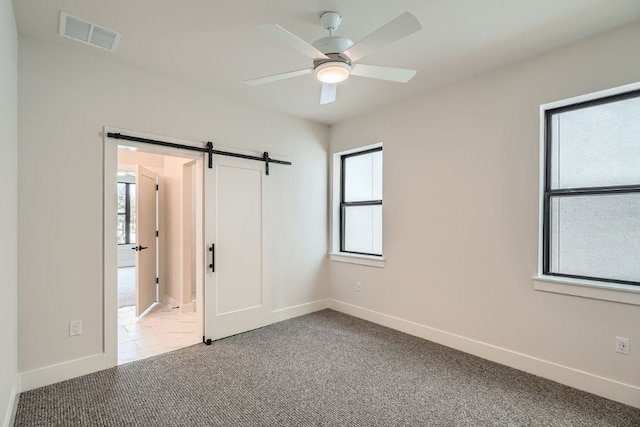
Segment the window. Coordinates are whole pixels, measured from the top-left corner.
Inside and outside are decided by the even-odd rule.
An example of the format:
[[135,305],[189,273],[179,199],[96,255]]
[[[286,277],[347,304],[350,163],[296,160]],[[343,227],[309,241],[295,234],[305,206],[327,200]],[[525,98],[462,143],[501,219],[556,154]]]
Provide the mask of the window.
[[135,200],[136,202],[135,188],[136,188],[134,183],[124,182],[118,182],[117,188],[118,190],[118,197],[117,238],[118,244],[136,244],[136,228],[135,230],[136,217]]
[[570,103],[543,106],[544,130],[544,166],[542,212],[542,239],[541,270],[543,275],[640,286],[640,89],[625,91],[589,99],[582,98]]
[[339,224],[340,252],[354,254],[376,256],[382,256],[382,145],[372,148],[340,155],[340,201]]

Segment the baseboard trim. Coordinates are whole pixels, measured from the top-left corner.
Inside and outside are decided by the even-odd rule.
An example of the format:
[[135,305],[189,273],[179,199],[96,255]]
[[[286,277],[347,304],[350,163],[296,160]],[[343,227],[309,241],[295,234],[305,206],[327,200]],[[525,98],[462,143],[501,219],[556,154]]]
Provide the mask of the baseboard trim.
[[[640,408],[640,387],[624,383],[521,353],[444,331],[424,325],[333,299],[324,299],[272,311],[271,316],[272,323],[278,322],[329,308],[350,315],[455,349],[572,387],[635,407]],[[104,353],[20,373],[16,377],[12,391],[11,412],[5,417],[4,426],[11,426],[17,405],[19,393],[95,372],[107,368]]]
[[424,339],[529,373],[584,391],[635,407],[640,408],[640,387],[624,383],[521,353],[444,331],[424,325],[333,299],[329,299],[328,308]]
[[27,391],[77,377],[88,374],[107,368],[105,354],[98,354],[83,358],[20,373],[20,381],[21,391]]
[[163,294],[160,298],[159,304],[160,303],[168,306],[171,308],[179,307],[180,306],[179,301],[166,294]]
[[19,398],[19,395],[21,391],[20,375],[16,373],[14,380],[4,420],[2,426],[5,427],[10,427],[14,425],[16,416]]
[[308,314],[325,309],[329,308],[329,299],[324,299],[276,310],[271,312],[271,319],[272,323],[278,322]]
[[[70,379],[95,372],[110,367],[107,363],[104,353],[83,358],[20,373],[19,376],[21,391],[26,391],[45,386]],[[276,310],[271,313],[271,321],[274,323],[318,311],[328,308],[329,303],[327,299],[320,300]]]
[[195,312],[196,310],[196,306],[195,301],[190,302],[192,303],[186,303],[179,306],[180,313],[186,313]]

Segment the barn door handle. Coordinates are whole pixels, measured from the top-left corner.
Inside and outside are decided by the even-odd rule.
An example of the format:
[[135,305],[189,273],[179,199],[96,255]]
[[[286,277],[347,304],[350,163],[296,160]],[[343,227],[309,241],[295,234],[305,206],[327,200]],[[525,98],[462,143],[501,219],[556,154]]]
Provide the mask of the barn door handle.
[[145,247],[140,245],[138,246],[133,247],[130,249],[137,251],[141,251],[148,248],[149,247]]
[[211,244],[209,250],[211,253],[211,264],[209,264],[209,268],[211,268],[211,272],[215,272],[215,244]]

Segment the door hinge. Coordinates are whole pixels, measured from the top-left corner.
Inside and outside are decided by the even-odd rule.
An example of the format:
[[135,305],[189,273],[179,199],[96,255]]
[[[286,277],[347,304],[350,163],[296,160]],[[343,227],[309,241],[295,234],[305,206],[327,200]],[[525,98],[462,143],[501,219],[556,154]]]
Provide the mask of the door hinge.
[[159,237],[159,232],[160,231],[156,230],[156,237]]
[[154,283],[159,284],[159,279],[160,278],[156,277],[156,282]]
[[160,190],[159,189],[159,185],[157,183],[155,187],[156,191]]

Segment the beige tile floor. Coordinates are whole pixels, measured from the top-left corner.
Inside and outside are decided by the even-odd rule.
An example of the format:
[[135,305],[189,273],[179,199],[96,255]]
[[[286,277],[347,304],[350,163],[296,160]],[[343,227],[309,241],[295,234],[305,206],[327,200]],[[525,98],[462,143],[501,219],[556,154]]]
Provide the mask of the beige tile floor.
[[180,309],[173,309],[161,304],[156,304],[147,314],[140,318],[135,316],[135,307],[126,307],[118,309],[118,364],[125,363],[153,356],[195,344],[203,340],[197,328],[196,317],[196,312],[180,313]]

